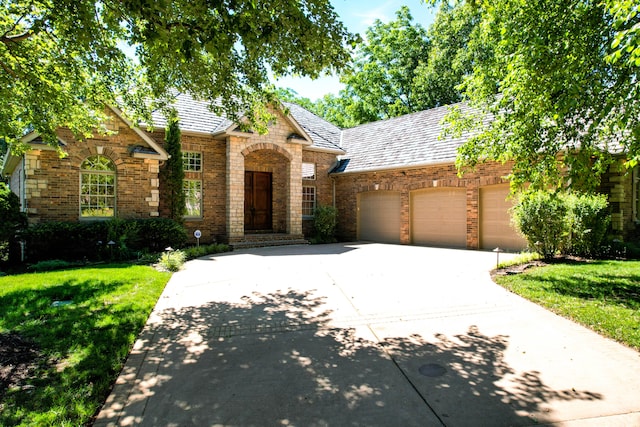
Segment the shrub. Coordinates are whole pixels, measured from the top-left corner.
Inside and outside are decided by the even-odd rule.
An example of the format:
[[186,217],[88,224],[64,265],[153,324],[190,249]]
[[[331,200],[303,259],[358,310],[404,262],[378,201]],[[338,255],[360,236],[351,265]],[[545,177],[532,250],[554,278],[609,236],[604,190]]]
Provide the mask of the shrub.
[[227,252],[231,249],[228,245],[220,243],[214,243],[216,244],[204,245],[193,247],[185,248],[183,251],[185,254],[187,260],[193,259],[212,254]]
[[76,267],[82,264],[76,262],[72,262],[56,259],[53,260],[41,261],[28,267],[27,270],[31,272],[41,272],[58,270],[72,267]]
[[26,243],[26,253],[28,262],[36,262],[44,260],[59,259],[68,261],[81,260],[95,260],[102,259],[104,254],[108,254],[107,237],[107,222],[103,221],[93,222],[49,222],[31,225],[23,232],[23,237]]
[[610,216],[606,196],[602,195],[566,193],[552,193],[545,191],[536,191],[522,194],[514,209],[514,221],[517,227],[527,239],[529,247],[545,258],[550,258],[559,252],[566,255],[574,255],[588,257],[600,256],[607,252],[612,252],[611,248],[604,248],[603,244],[610,222]]
[[314,232],[313,243],[330,243],[335,242],[335,233],[337,221],[337,209],[332,206],[317,206],[314,211]]
[[599,256],[602,252],[602,243],[606,235],[611,219],[609,212],[607,198],[603,195],[586,195],[569,194],[564,197],[568,208],[568,228],[570,231],[570,238],[566,253],[579,256],[588,257],[592,257]]
[[52,259],[60,259],[69,261],[82,260],[98,260],[115,259],[122,260],[134,258],[137,252],[153,252],[158,253],[167,246],[180,247],[187,241],[186,230],[179,224],[169,219],[152,218],[150,219],[114,219],[107,221],[77,222],[50,222],[32,225],[22,233],[27,244],[27,257],[30,262]]
[[149,219],[141,219],[135,220],[138,225],[138,232],[136,238],[136,242],[131,247],[136,250],[147,249],[153,252],[159,252],[168,247],[180,248],[188,241],[187,233],[183,225],[177,222],[167,218],[151,218]]
[[4,183],[0,181],[0,264],[19,263],[19,255],[20,251],[17,237],[26,226],[27,222],[26,216],[20,211],[20,202],[18,196],[12,192],[8,186]]
[[186,259],[186,256],[184,252],[180,250],[164,251],[159,260],[160,265],[169,271],[174,272],[180,270]]
[[568,234],[566,215],[567,215],[567,207],[563,200],[558,194],[545,191],[535,191],[521,194],[520,199],[513,209],[513,218],[516,226],[525,237],[530,248],[546,259],[551,258],[566,246]]

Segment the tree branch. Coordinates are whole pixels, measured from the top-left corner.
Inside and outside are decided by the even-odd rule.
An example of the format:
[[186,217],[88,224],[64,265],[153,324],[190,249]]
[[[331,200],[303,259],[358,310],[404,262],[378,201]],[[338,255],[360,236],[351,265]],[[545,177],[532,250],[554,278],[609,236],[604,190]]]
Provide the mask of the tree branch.
[[7,66],[4,62],[0,61],[0,65],[5,72],[15,78],[16,77],[16,73]]
[[0,36],[0,41],[4,43],[5,44],[14,43],[18,43],[22,41],[27,39],[33,35],[33,33],[30,29],[24,32],[25,33],[14,35],[7,35],[7,34]]

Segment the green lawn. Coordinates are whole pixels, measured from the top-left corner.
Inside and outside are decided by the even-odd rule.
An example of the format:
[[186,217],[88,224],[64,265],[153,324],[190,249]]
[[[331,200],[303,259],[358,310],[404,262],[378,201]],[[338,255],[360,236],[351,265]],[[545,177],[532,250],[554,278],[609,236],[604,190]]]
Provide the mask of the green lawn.
[[587,263],[553,264],[548,266],[532,268],[518,275],[496,276],[496,282],[508,289],[556,313],[571,319],[615,340],[634,348],[640,351],[640,261],[596,261]]
[[105,399],[134,341],[144,324],[170,276],[147,266],[119,265],[108,265],[99,267],[72,269],[59,272],[37,273],[0,277],[0,332],[6,337],[19,336],[34,344],[39,354],[37,370],[29,378],[4,390],[0,386],[0,425],[60,425],[78,426],[88,422]]

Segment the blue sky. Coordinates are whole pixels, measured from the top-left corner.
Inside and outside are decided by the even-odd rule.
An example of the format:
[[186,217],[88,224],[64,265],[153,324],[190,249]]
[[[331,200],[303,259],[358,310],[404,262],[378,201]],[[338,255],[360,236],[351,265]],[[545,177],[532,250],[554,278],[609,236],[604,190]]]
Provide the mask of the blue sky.
[[[432,21],[436,10],[424,4],[422,0],[343,0],[330,0],[336,12],[349,31],[364,35],[365,31],[377,19],[386,22],[395,19],[395,12],[403,5],[408,5],[415,21],[427,28]],[[278,86],[295,90],[299,96],[305,97],[315,100],[329,93],[337,94],[342,87],[337,76],[328,76],[313,81],[307,78],[285,77],[274,83]]]

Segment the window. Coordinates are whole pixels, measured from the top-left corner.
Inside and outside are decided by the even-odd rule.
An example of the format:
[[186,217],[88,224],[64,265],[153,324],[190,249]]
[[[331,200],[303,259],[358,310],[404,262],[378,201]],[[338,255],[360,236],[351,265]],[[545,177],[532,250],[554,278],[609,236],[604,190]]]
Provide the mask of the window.
[[302,196],[302,213],[303,217],[313,217],[316,204],[316,188],[311,186],[303,186],[302,191],[303,189]]
[[314,163],[302,163],[302,179],[305,180],[314,180],[316,179],[315,174],[316,176],[316,168]]
[[183,168],[185,172],[201,172],[202,168],[202,153],[198,152],[188,152],[186,151],[182,153],[183,159]]
[[99,155],[86,158],[80,166],[80,216],[84,218],[98,218],[113,217],[115,214],[116,192],[116,169],[114,164],[109,158]]
[[202,180],[183,180],[183,189],[185,196],[185,217],[201,217],[202,211]]

